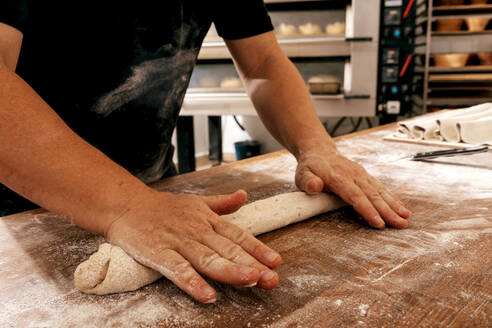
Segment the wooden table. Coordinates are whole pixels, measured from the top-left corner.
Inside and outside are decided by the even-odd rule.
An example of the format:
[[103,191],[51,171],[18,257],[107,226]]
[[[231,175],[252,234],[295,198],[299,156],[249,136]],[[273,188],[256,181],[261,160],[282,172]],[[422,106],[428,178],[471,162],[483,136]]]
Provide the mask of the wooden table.
[[[87,232],[52,214],[39,210],[0,219],[0,327],[108,326],[116,327],[368,327],[492,327],[492,152],[459,158],[438,159],[433,162],[415,162],[404,159],[408,154],[434,149],[427,146],[385,142],[381,140],[394,126],[375,129],[338,139],[338,148],[351,158],[363,164],[369,172],[378,177],[406,202],[413,213],[409,228],[405,230],[387,229],[380,231],[369,228],[352,209],[344,208],[259,237],[282,254],[284,262],[278,269],[281,281],[277,289],[268,291],[252,288],[239,288],[213,283],[219,294],[216,304],[203,305],[195,302],[165,279],[134,292],[105,296],[84,295],[73,287],[73,273],[77,265],[95,251],[103,239]],[[251,201],[296,189],[293,183],[295,159],[284,151],[248,160],[176,177],[154,184],[157,189],[175,192],[209,194],[231,192],[239,188],[247,189]]]

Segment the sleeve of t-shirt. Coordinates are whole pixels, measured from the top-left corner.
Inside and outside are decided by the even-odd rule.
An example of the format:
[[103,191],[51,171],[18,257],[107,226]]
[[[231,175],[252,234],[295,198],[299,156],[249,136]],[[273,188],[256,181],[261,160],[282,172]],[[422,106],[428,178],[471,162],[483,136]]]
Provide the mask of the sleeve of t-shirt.
[[231,40],[240,39],[257,35],[273,30],[273,25],[262,0],[217,0],[218,8],[216,8],[214,18],[214,23],[218,33],[223,39]]
[[27,23],[28,9],[28,0],[0,0],[0,22],[6,24],[15,28],[23,32],[25,28]]

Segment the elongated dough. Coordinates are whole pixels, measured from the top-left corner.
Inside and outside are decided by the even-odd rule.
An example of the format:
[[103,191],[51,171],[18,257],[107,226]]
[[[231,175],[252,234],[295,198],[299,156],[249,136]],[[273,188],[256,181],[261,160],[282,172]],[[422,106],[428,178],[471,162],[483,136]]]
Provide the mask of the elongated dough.
[[74,274],[74,280],[77,288],[85,293],[101,295],[134,290],[153,282],[161,277],[160,273],[142,265],[126,254],[120,247],[114,246],[108,243],[103,243],[99,248],[97,252],[91,255],[89,259],[79,265]]
[[[335,196],[327,194],[321,194],[310,196],[301,191],[279,195],[245,205],[235,213],[222,216],[222,218],[238,226],[253,235],[265,233],[328,211],[335,210],[347,204]],[[100,295],[135,290],[160,278],[161,274],[138,263],[120,248],[106,243],[100,246],[98,251],[91,255],[89,259],[79,265],[74,274],[75,286],[84,293]]]
[[222,216],[222,218],[238,226],[253,235],[257,235],[284,227],[290,224],[301,221],[319,214],[342,207],[346,204],[337,197],[327,194],[321,194],[310,196],[303,192],[294,192],[279,195],[262,200],[257,201],[244,206],[237,211],[231,214]]

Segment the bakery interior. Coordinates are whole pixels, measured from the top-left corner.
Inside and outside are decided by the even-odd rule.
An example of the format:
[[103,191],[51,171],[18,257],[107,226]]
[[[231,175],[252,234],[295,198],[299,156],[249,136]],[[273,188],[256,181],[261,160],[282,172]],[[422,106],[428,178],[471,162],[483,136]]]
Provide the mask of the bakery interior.
[[[458,109],[492,101],[492,25],[490,21],[492,11],[490,1],[484,0],[396,1],[371,1],[369,6],[360,1],[313,1],[265,0],[266,5],[282,48],[300,71],[312,96],[318,114],[330,135],[338,136],[444,109]],[[227,49],[212,25],[202,47],[181,112],[181,135],[178,128],[173,141],[178,146],[177,135],[182,141],[182,151],[177,153],[174,159],[180,166],[180,172],[186,172],[244,158],[250,155],[268,153],[283,148],[269,134],[258,118],[244,91]],[[184,146],[194,138],[194,154],[189,153],[190,146]],[[192,126],[194,137],[188,135]]]
[[[220,296],[214,304],[200,304],[167,280],[151,272],[152,279],[122,292],[103,295],[82,292],[74,286],[74,271],[106,242],[104,238],[88,232],[49,212],[39,209],[0,219],[0,327],[383,327],[492,327],[492,152],[492,0],[264,0],[281,47],[301,73],[323,126],[335,140],[340,151],[363,166],[399,196],[412,212],[408,229],[371,229],[353,209],[344,207],[259,235],[259,239],[282,255],[283,261],[277,271],[281,280],[278,288],[272,291],[232,286],[207,279]],[[184,99],[173,140],[176,149],[174,159],[180,175],[150,184],[153,189],[174,193],[225,194],[241,188],[248,192],[248,203],[299,190],[293,181],[297,163],[269,133],[261,122],[243,87],[226,46],[212,25],[204,41]],[[100,270],[104,275],[115,268],[106,263]],[[132,267],[119,275],[137,276]],[[451,128],[438,130],[446,119]],[[437,127],[436,117],[443,119]],[[461,116],[473,121],[460,121]]]

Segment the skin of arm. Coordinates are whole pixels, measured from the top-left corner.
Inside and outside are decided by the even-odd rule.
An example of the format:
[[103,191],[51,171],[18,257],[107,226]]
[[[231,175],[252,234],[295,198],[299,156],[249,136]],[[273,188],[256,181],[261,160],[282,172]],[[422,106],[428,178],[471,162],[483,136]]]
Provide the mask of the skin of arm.
[[[130,201],[134,194],[151,192],[145,185],[130,175],[122,168],[116,165],[100,152],[88,144],[70,130],[54,111],[42,100],[32,88],[14,73],[21,46],[22,33],[2,23],[0,35],[2,53],[0,65],[0,127],[0,174],[2,183],[27,198],[93,232],[104,234],[108,222],[103,221],[117,216],[125,209],[125,203]],[[83,220],[78,213],[84,213]]]
[[411,212],[377,180],[371,176],[358,164],[349,160],[337,151],[335,144],[322,125],[318,118],[304,81],[298,71],[281,49],[273,32],[268,32],[257,36],[238,40],[226,41],[237,69],[260,118],[272,135],[296,157],[298,164],[296,175],[296,183],[300,189],[312,194],[324,191],[334,192],[356,209],[371,226],[382,229],[386,223],[397,228],[405,228],[408,224],[407,219]]
[[221,282],[242,286],[257,284],[261,289],[274,289],[278,283],[278,276],[272,269],[281,263],[281,256],[250,235],[235,226],[220,219],[219,215],[230,213],[238,209],[246,201],[246,193],[241,190],[229,195],[200,197],[193,195],[175,195],[151,189],[73,132],[47,103],[24,81],[14,72],[22,43],[22,32],[0,22],[0,182],[28,199],[90,231],[104,235],[111,243],[119,246],[141,263],[158,271],[195,299],[202,302],[213,302],[217,297],[215,290],[203,279],[202,275]]

